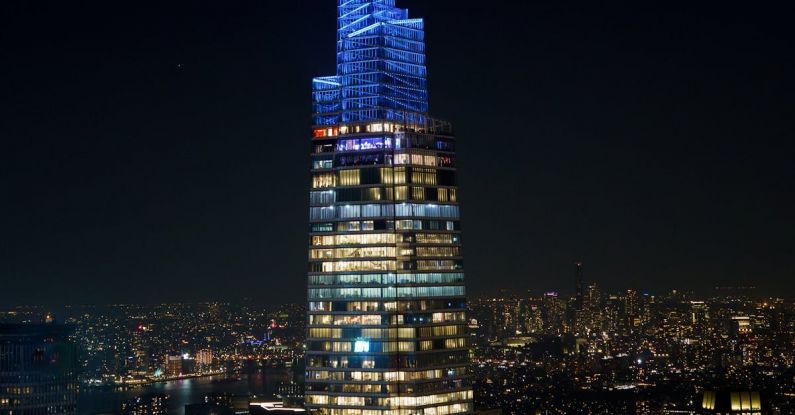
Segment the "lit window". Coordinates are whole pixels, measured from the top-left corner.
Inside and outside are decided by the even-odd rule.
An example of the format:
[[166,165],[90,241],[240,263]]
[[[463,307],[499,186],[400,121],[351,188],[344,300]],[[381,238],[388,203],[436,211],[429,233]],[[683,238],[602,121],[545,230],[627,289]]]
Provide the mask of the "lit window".
[[339,172],[339,186],[356,186],[360,185],[360,169],[354,169],[352,170],[343,170]]
[[325,188],[334,187],[336,184],[336,176],[332,173],[324,173],[320,174],[313,175],[313,182],[312,184],[313,188]]
[[354,345],[354,352],[357,353],[366,353],[370,351],[370,342],[365,340],[357,340]]

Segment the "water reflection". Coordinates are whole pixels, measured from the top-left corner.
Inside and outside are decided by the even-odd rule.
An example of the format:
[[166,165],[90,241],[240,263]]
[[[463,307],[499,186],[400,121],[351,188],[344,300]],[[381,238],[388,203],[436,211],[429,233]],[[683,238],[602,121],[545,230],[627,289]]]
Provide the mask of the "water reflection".
[[169,414],[184,414],[184,405],[202,402],[205,395],[215,393],[226,393],[240,395],[248,394],[267,399],[273,398],[276,393],[280,382],[290,382],[289,370],[268,368],[246,375],[231,375],[188,379],[158,383],[138,388],[123,390],[96,389],[82,390],[79,396],[79,413],[87,415],[104,414],[117,414],[123,401],[142,395],[159,394],[166,394],[170,396],[169,405]]

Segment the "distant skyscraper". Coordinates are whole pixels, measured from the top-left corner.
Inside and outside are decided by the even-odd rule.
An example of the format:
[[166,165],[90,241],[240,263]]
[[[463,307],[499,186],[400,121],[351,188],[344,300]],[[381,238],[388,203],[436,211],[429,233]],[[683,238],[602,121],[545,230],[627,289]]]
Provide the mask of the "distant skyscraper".
[[395,7],[395,0],[338,0],[337,75],[313,79],[313,119],[308,334],[306,368],[306,404],[309,409],[326,415],[369,415],[464,414],[473,412],[467,339],[467,326],[455,158],[455,142],[450,124],[429,117],[423,19],[410,19],[407,10]]
[[559,298],[559,294],[556,292],[546,292],[542,298],[542,318],[544,326],[544,333],[548,335],[556,335],[564,333],[565,305],[563,300]]
[[213,355],[212,350],[208,349],[202,349],[197,352],[196,357],[196,364],[205,369],[213,364]]
[[166,376],[173,377],[178,376],[182,374],[183,364],[183,357],[180,355],[167,355],[164,357],[165,367],[165,371]]
[[164,415],[168,413],[168,407],[169,395],[164,395],[157,394],[153,395],[141,396],[122,402],[121,405],[120,415]]
[[583,264],[580,262],[576,262],[576,273],[575,277],[576,279],[575,306],[577,311],[581,311],[583,309],[584,301],[584,292],[583,269]]
[[77,414],[77,358],[75,345],[68,339],[70,327],[56,324],[14,324],[0,326],[0,415],[29,414]]

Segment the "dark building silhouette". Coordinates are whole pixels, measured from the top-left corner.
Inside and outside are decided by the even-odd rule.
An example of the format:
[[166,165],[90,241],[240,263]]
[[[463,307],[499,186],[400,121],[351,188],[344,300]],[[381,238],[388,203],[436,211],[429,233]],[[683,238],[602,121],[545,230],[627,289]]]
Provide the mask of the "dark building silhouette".
[[583,285],[584,287],[583,276],[583,266],[582,262],[576,262],[576,272],[575,303],[575,307],[577,311],[582,311],[584,303],[584,292]]
[[231,408],[226,406],[221,405],[212,403],[203,403],[199,404],[193,404],[185,405],[185,415],[235,415],[235,411]]
[[54,320],[50,317],[47,324],[16,324],[0,325],[0,415],[77,414],[77,358],[76,347],[68,338],[71,326],[51,324]]
[[164,415],[168,413],[168,404],[169,396],[160,394],[156,395],[140,396],[129,400],[122,403],[121,408],[121,415]]

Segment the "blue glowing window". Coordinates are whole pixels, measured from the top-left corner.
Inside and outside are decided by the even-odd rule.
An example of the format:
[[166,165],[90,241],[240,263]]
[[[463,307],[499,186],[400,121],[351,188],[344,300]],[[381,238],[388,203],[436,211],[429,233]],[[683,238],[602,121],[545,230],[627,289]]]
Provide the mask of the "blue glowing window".
[[354,344],[354,352],[357,353],[365,353],[369,352],[370,348],[370,342],[365,340],[357,340]]
[[350,139],[344,140],[340,140],[337,145],[337,151],[343,152],[346,151],[354,151],[378,149],[391,148],[392,144],[391,140],[387,138],[386,141],[382,136],[377,138]]

